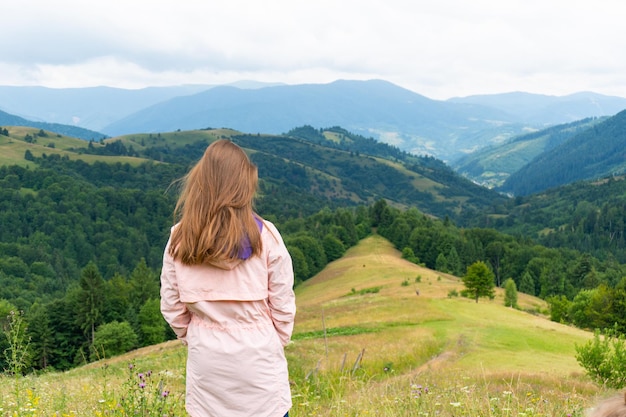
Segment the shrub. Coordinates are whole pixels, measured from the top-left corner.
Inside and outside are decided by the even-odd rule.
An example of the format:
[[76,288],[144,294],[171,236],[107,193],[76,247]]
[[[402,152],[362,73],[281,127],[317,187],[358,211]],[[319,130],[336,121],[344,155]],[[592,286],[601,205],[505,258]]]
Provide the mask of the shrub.
[[457,297],[460,295],[456,289],[453,289],[448,292],[448,298]]
[[101,359],[104,357],[110,357],[124,353],[129,351],[136,347],[139,339],[128,322],[120,322],[114,321],[100,326],[99,326],[95,333],[93,347],[91,354],[91,360]]
[[577,362],[586,370],[588,375],[593,381],[609,388],[620,389],[626,386],[626,341],[623,334],[620,334],[613,330],[608,330],[603,333],[596,331],[592,340],[581,346],[575,345]]

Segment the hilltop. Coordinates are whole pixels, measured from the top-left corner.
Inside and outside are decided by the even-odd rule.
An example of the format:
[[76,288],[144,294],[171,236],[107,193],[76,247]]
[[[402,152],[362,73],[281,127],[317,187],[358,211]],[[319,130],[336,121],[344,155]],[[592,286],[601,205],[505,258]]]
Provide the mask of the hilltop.
[[[401,373],[414,371],[435,357],[443,355],[447,360],[438,362],[438,369],[459,369],[489,373],[513,372],[554,374],[568,377],[582,371],[574,358],[574,344],[583,342],[590,337],[588,332],[549,321],[543,314],[547,309],[546,301],[520,293],[519,302],[521,311],[504,307],[503,290],[498,288],[495,300],[482,299],[477,303],[469,299],[450,295],[465,288],[458,277],[431,270],[404,260],[388,241],[375,234],[363,240],[340,259],[330,264],[321,272],[297,287],[298,315],[294,347],[298,356],[309,357],[309,366],[315,366],[317,358],[306,353],[320,350],[320,338],[302,338],[302,332],[307,335],[313,332],[322,337],[324,324],[329,335],[338,332],[339,336],[329,338],[334,348],[326,363],[331,367],[339,364],[341,355],[366,349],[368,361],[381,367],[387,362],[397,362],[397,371]],[[494,355],[499,350],[515,353],[513,357],[506,354]]]

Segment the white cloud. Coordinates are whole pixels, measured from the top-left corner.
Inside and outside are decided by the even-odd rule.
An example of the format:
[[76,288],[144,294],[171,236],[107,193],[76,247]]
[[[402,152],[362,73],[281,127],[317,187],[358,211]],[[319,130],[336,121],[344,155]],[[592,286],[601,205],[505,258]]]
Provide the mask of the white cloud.
[[626,70],[625,43],[621,0],[442,0],[438,1],[384,0],[319,0],[314,2],[301,0],[234,0],[219,2],[184,0],[57,0],[5,0],[0,6],[3,22],[0,26],[0,85],[21,84],[67,87],[102,85],[133,87],[187,83],[215,84],[246,79],[285,83],[327,82],[340,78],[359,79],[382,78],[433,98],[511,91],[515,90],[558,95],[587,90],[626,97],[626,86],[621,79]]

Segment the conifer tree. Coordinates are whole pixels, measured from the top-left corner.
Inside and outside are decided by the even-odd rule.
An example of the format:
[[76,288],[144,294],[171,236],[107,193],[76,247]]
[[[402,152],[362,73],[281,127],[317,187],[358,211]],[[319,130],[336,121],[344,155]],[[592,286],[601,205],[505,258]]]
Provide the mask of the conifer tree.
[[78,324],[85,333],[89,335],[90,344],[93,344],[97,325],[101,323],[104,301],[104,281],[94,261],[88,263],[81,273],[79,284],[78,300],[76,320]]

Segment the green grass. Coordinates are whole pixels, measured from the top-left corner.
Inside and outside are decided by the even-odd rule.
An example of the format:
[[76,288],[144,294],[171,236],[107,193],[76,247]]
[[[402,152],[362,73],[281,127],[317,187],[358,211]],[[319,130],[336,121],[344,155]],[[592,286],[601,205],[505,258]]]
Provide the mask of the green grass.
[[[287,348],[294,405],[290,417],[330,416],[579,416],[609,391],[593,384],[575,360],[575,346],[593,338],[591,333],[549,321],[545,316],[504,307],[502,290],[498,290],[494,300],[480,299],[478,303],[461,297],[448,297],[449,291],[464,288],[459,278],[426,269],[401,259],[400,254],[378,235],[365,239],[319,274],[296,289],[298,309],[293,341]],[[12,415],[16,403],[15,380],[0,376],[0,415],[77,416],[118,415],[115,402],[128,392],[128,363],[133,362],[137,368],[162,378],[171,395],[168,401],[182,415],[186,350],[178,342],[172,341],[63,373],[49,373],[20,379],[20,401],[25,411]],[[524,310],[545,311],[544,301],[520,293],[518,303]],[[353,291],[357,289],[379,288],[377,292]],[[410,286],[399,285],[406,280]]]
[[[31,161],[27,161],[24,157],[27,150],[31,152],[33,156],[40,157],[44,154],[49,155],[58,155],[62,157],[66,156],[72,160],[82,160],[88,163],[92,163],[98,161],[103,161],[109,163],[128,163],[135,166],[147,161],[146,159],[126,156],[109,156],[82,154],[77,152],[78,149],[87,149],[89,142],[84,140],[56,134],[51,132],[47,132],[48,136],[44,137],[36,136],[40,129],[25,127],[9,127],[9,137],[4,136],[0,136],[0,166],[5,165],[16,165],[24,167],[36,167],[35,163]],[[30,143],[23,140],[26,135],[30,135],[35,138],[35,143]],[[95,142],[94,146],[104,146]]]

